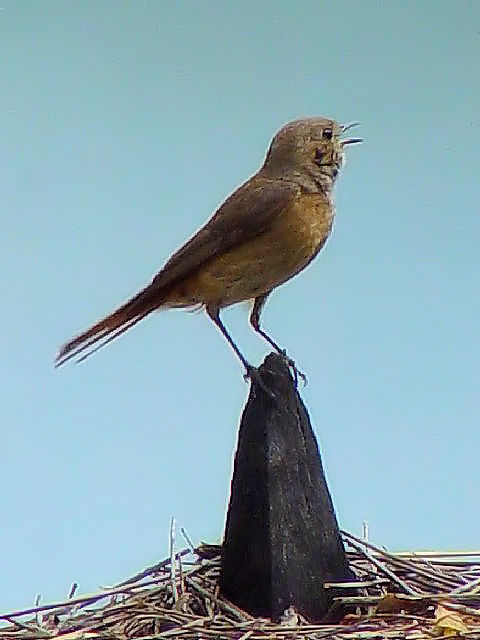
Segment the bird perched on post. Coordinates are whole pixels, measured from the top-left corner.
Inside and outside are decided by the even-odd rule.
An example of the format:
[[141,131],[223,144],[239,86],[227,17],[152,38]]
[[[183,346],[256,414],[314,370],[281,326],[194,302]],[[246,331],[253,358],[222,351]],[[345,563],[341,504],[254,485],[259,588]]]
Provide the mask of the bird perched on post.
[[220,317],[220,311],[227,306],[246,300],[254,300],[250,320],[252,327],[278,352],[285,353],[279,346],[260,326],[260,314],[267,297],[277,287],[304,269],[320,251],[330,234],[334,217],[333,186],[344,161],[344,147],[362,140],[358,138],[342,138],[343,134],[354,125],[343,126],[330,119],[312,117],[289,122],[274,136],[262,167],[221,205],[211,219],[169,259],[148,285],[116,310],[64,345],[56,358],[56,367],[77,356],[81,361],[119,336],[155,310],[167,308],[203,307],[227,340],[250,376],[255,370],[248,362],[228,332]]

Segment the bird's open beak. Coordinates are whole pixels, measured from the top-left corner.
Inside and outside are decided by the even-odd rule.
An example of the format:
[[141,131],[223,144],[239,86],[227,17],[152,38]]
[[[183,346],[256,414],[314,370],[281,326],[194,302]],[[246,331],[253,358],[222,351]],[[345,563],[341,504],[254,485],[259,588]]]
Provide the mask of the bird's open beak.
[[341,139],[341,143],[342,147],[346,145],[353,144],[362,143],[363,141],[363,139],[359,138],[348,138],[350,139],[342,140]]
[[[363,139],[359,138],[347,138],[349,139],[342,140],[341,143],[342,147],[346,145],[359,143],[363,142]],[[351,129],[360,125],[360,123],[358,122],[353,122],[343,126],[342,129],[341,133],[342,135],[347,131]]]

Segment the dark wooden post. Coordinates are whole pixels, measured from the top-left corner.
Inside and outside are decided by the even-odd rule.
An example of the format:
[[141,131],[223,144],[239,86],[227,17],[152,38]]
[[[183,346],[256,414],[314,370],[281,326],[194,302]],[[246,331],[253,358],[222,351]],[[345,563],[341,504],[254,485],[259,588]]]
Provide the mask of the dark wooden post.
[[283,358],[270,353],[259,370],[263,382],[276,396],[275,401],[260,387],[254,383],[241,420],[223,546],[220,582],[220,589],[224,596],[251,614],[278,619],[290,605],[311,621],[319,621],[325,616],[336,593],[323,587],[324,582],[352,580],[331,499],[326,482],[317,444],[308,415]]

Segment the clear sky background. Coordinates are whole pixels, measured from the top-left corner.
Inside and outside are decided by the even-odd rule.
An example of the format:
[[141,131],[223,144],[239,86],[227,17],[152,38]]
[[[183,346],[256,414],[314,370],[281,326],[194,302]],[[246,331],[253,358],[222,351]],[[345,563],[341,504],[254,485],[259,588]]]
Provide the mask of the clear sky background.
[[[168,555],[169,518],[174,515],[196,543],[221,539],[239,417],[248,392],[238,361],[205,315],[174,311],[156,314],[83,364],[52,369],[57,346],[111,310],[148,281],[167,259],[211,214],[224,197],[258,168],[273,134],[285,121],[306,115],[326,115],[343,122],[359,120],[365,144],[348,150],[348,163],[337,185],[337,218],[333,235],[319,257],[302,275],[276,291],[264,310],[264,324],[309,375],[309,385],[301,392],[311,413],[341,526],[358,534],[363,520],[369,521],[372,541],[392,549],[479,548],[480,352],[480,165],[480,3],[474,1],[248,2],[2,1],[0,9],[0,234],[1,302],[0,325],[0,513],[0,610],[31,604],[37,592],[47,601],[65,598],[73,579],[84,593],[119,580]],[[224,320],[252,362],[258,365],[269,350],[248,327],[246,305],[226,310]]]

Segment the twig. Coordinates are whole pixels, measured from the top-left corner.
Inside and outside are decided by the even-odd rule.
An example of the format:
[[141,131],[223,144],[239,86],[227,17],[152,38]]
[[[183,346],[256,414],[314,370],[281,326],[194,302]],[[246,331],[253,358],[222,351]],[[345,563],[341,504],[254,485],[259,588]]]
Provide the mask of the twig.
[[174,603],[176,603],[178,599],[178,593],[176,581],[176,573],[175,550],[175,532],[176,522],[174,517],[171,518],[170,533],[170,576],[172,592]]
[[458,594],[466,592],[473,592],[477,593],[479,589],[480,585],[480,577],[479,577],[455,589],[450,593],[453,594]]
[[74,582],[73,582],[70,589],[68,597],[68,599],[72,599],[78,587],[78,583]]
[[194,552],[194,546],[192,541],[185,528],[182,526],[180,530],[182,535],[186,542],[189,547],[191,553],[193,554]]
[[43,628],[37,626],[30,623],[26,623],[22,622],[6,617],[5,620],[14,625],[29,632],[30,634],[34,634],[35,637],[38,638],[52,637],[54,634],[47,630]]
[[449,609],[463,613],[470,616],[480,617],[480,610],[470,607],[465,606],[461,604],[444,601],[442,600],[441,604],[444,608]]
[[[166,568],[170,563],[172,559],[168,558],[147,568],[131,577],[121,582],[114,585],[114,588],[124,587],[125,586],[139,581],[148,576],[159,572]],[[190,553],[190,549],[183,549],[176,553],[177,557],[186,555]]]
[[204,589],[199,585],[195,581],[188,577],[186,577],[185,580],[187,584],[188,584],[202,595],[212,601],[220,608],[234,616],[237,619],[243,622],[255,619],[245,612],[241,611],[235,607],[228,604],[213,594]]
[[[241,610],[218,594],[221,547],[211,545],[205,553],[192,554],[190,548],[175,554],[175,538],[171,539],[170,558],[141,572],[116,587],[82,597],[73,597],[62,603],[42,605],[0,616],[9,626],[0,627],[0,640],[50,640],[53,634],[60,637],[69,634],[78,639],[91,632],[97,636],[119,640],[157,640],[171,638],[182,640],[241,640],[379,640],[410,640],[431,639],[435,631],[435,621],[431,616],[432,608],[438,603],[461,615],[468,629],[463,636],[480,640],[480,565],[465,558],[476,554],[466,552],[449,563],[413,554],[408,559],[386,553],[367,542],[345,535],[345,540],[352,548],[346,553],[351,567],[359,578],[358,582],[336,583],[326,585],[360,590],[356,596],[337,598],[334,602],[349,603],[357,608],[358,615],[344,618],[345,624],[330,625],[312,624],[300,618],[297,626],[289,627],[261,618],[256,618]],[[383,597],[379,587],[396,592],[400,607],[402,602],[419,604],[420,615],[416,614],[417,606],[409,613],[371,614],[370,606],[380,603]],[[37,629],[34,618],[17,622],[18,617],[50,611],[50,616],[39,616],[42,622]],[[172,563],[178,595],[177,609],[172,601]],[[179,558],[187,554],[193,555],[188,563],[177,563]],[[379,571],[375,579],[371,579],[372,565]],[[371,615],[360,614],[367,609]],[[428,561],[428,570],[422,564]]]
[[406,582],[401,579],[383,563],[365,549],[362,548],[362,544],[366,546],[371,546],[366,542],[358,543],[354,540],[349,539],[348,543],[366,556],[369,560],[374,565],[385,574],[389,576],[389,578],[397,584],[408,594],[413,595],[417,595],[417,592],[409,586]]
[[[352,534],[343,531],[341,532],[347,539],[348,544],[351,544],[354,540],[357,544],[356,545],[352,544],[352,546],[362,553],[366,553],[365,552],[360,545],[364,545],[390,561],[391,563],[401,567],[404,569],[408,567],[410,570],[423,575],[438,582],[442,582],[446,585],[453,587],[454,586],[458,586],[458,581],[438,575],[406,559],[400,559],[393,554],[382,550],[369,542],[363,541]],[[373,557],[370,553],[369,560]]]
[[357,589],[375,586],[385,585],[390,583],[390,580],[387,578],[379,578],[367,581],[345,582],[334,582],[332,583],[328,582],[323,585],[325,589],[333,588],[348,589]]
[[72,605],[84,605],[93,604],[101,600],[117,594],[128,594],[144,587],[166,581],[166,578],[160,578],[141,585],[129,585],[107,590],[96,594],[92,594],[75,598],[65,601],[33,607],[5,614],[0,614],[0,621],[9,617],[14,618],[46,611],[59,609],[61,613],[72,608]]

